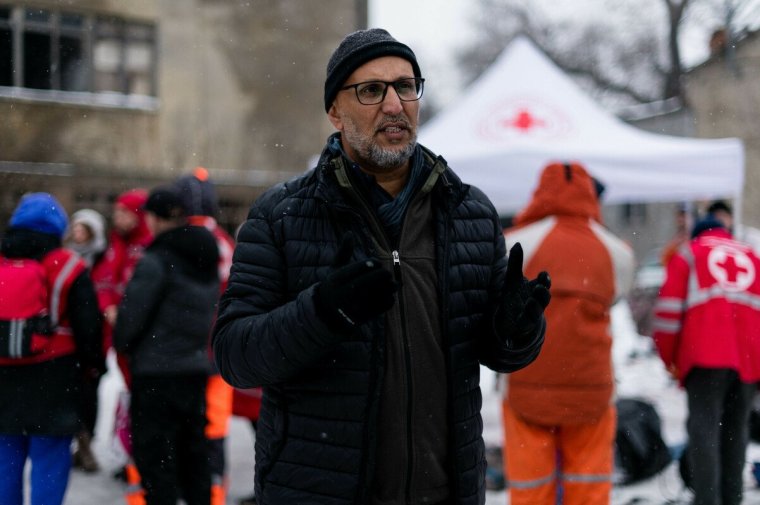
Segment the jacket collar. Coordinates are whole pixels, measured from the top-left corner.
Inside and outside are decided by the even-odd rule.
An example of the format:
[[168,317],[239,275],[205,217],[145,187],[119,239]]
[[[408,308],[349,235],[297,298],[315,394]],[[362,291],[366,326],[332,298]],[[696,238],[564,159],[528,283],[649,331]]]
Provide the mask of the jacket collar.
[[[351,162],[341,154],[336,154],[330,145],[333,139],[338,137],[341,133],[335,132],[328,140],[321,154],[315,170],[317,181],[316,196],[322,199],[347,206],[340,192],[340,187],[353,190],[352,184],[348,176],[348,171]],[[424,146],[418,143],[424,157],[424,163],[431,168],[430,175],[420,191],[431,191],[439,197],[445,194],[447,198],[443,200],[452,208],[461,203],[469,189],[450,168],[443,157],[437,155]]]

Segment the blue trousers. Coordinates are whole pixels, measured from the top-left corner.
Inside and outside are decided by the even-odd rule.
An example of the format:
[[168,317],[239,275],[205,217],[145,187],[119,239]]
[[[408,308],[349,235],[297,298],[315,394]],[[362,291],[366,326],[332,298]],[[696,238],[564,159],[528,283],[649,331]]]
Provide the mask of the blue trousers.
[[70,447],[72,440],[72,436],[32,436],[0,434],[0,500],[3,505],[23,505],[23,481],[24,467],[27,459],[31,461],[30,484],[31,496],[30,505],[62,505],[68,481],[71,465]]

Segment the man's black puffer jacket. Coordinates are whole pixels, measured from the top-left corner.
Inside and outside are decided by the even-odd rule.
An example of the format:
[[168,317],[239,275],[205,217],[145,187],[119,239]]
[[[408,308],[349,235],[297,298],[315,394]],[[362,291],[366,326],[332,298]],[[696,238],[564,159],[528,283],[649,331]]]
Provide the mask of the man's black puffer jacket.
[[[350,229],[359,239],[358,257],[371,257],[369,228],[338,186],[334,172],[336,165],[325,151],[317,168],[298,178],[270,189],[256,201],[239,233],[229,285],[222,298],[214,336],[214,351],[221,375],[236,387],[265,386],[256,440],[256,494],[260,504],[367,504],[373,471],[375,425],[383,367],[383,317],[379,318],[348,337],[332,333],[316,315],[312,298],[315,283],[325,279],[344,233]],[[438,286],[447,370],[448,406],[450,483],[459,504],[476,505],[485,502],[484,480],[485,466],[479,381],[479,363],[504,373],[522,368],[536,357],[539,337],[525,349],[507,350],[494,334],[490,316],[501,289],[506,266],[505,246],[498,217],[490,201],[476,188],[465,186],[447,167],[433,189]],[[425,151],[429,164],[446,162]]]

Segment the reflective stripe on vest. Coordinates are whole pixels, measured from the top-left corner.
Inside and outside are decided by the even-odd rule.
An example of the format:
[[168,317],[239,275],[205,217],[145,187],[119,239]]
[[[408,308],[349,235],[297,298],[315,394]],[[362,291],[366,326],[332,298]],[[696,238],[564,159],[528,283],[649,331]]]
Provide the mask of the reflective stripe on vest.
[[682,311],[684,305],[684,301],[682,299],[673,297],[662,297],[657,299],[654,308],[655,311],[672,312],[670,313],[680,314]]
[[50,311],[51,323],[54,328],[59,324],[59,318],[60,298],[64,283],[73,270],[79,262],[79,257],[75,255],[71,255],[64,266],[59,272],[53,284],[53,288],[50,294]]
[[682,327],[681,320],[675,320],[667,319],[659,317],[654,317],[652,323],[652,330],[664,333],[677,333],[681,331]]
[[26,320],[10,320],[9,337],[9,344],[8,355],[13,358],[17,358],[22,356],[23,345],[22,347],[24,329],[26,325]]

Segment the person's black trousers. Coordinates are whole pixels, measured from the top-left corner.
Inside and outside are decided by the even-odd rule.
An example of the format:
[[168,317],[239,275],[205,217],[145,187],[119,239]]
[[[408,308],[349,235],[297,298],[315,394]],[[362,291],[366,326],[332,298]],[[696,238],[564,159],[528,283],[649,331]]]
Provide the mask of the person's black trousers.
[[80,408],[80,416],[81,430],[87,432],[90,436],[94,438],[99,404],[98,397],[98,390],[100,381],[100,377],[95,378],[84,378],[81,385],[82,390]]
[[695,368],[686,376],[685,385],[688,397],[688,412],[687,430],[689,439],[687,455],[691,486],[695,494],[694,505],[739,505],[742,500],[744,464],[749,432],[749,417],[752,401],[757,385],[741,382],[736,371],[728,369],[717,369]]
[[210,501],[210,474],[204,429],[206,424],[205,401],[206,375],[186,375],[173,377],[133,377],[130,411],[133,443],[133,456],[142,480],[147,505],[175,505],[180,497],[189,505],[208,505]]

